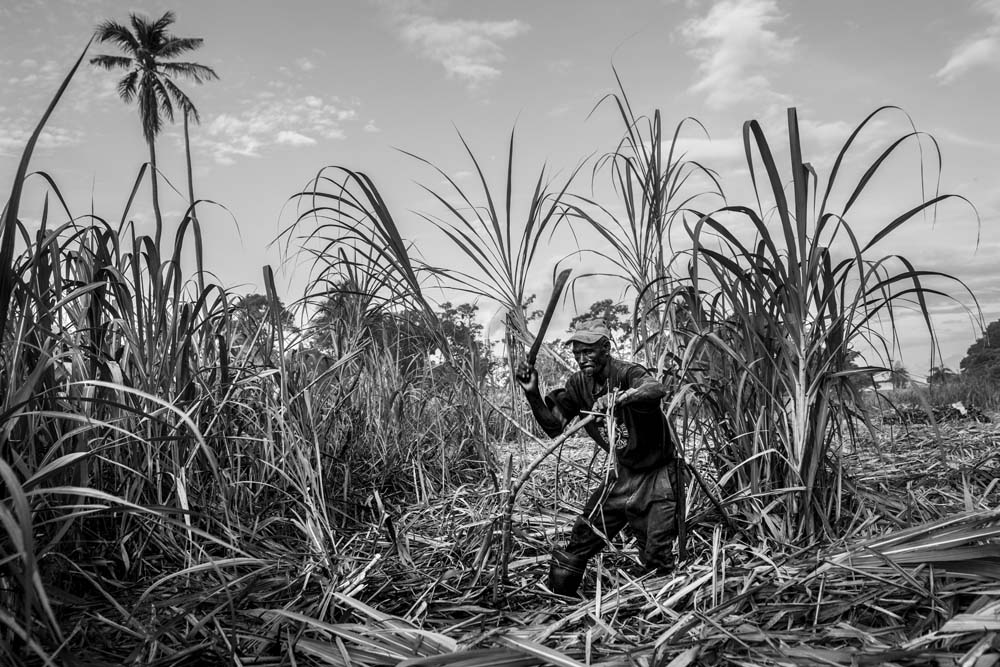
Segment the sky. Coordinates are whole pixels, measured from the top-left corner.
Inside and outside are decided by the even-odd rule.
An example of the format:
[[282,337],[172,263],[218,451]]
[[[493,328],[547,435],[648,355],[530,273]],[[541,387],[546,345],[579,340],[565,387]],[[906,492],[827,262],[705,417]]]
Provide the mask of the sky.
[[[205,39],[190,59],[214,68],[220,79],[200,85],[179,81],[199,109],[201,123],[191,130],[196,196],[214,202],[201,207],[208,267],[221,283],[243,292],[262,291],[262,266],[274,266],[286,302],[301,296],[310,264],[274,241],[296,219],[296,195],[325,166],[341,166],[367,173],[380,189],[408,239],[429,264],[454,264],[457,251],[419,215],[437,206],[425,189],[446,193],[444,177],[403,151],[426,158],[463,187],[475,189],[475,175],[458,133],[468,142],[495,187],[501,189],[509,134],[515,129],[515,189],[529,191],[543,166],[558,181],[587,160],[575,184],[589,190],[595,157],[614,149],[624,129],[613,106],[598,101],[617,90],[616,70],[637,113],[660,111],[667,129],[692,116],[707,130],[688,124],[678,143],[688,156],[717,171],[730,203],[754,204],[741,136],[743,121],[759,119],[783,168],[787,165],[786,108],[797,108],[805,156],[824,184],[841,144],[864,117],[882,105],[897,105],[870,124],[845,163],[841,194],[894,139],[916,129],[927,134],[921,145],[909,140],[869,186],[851,221],[863,237],[936,190],[962,195],[905,227],[878,251],[903,254],[919,268],[946,271],[974,292],[986,323],[1000,318],[1000,285],[996,278],[1000,256],[1000,131],[995,119],[1000,100],[1000,0],[839,0],[635,0],[627,3],[574,0],[364,0],[115,2],[108,0],[9,0],[0,6],[0,183],[11,183],[23,144],[99,21],[175,11],[174,35]],[[115,92],[116,75],[83,65],[40,139],[31,167],[51,175],[75,216],[91,212],[117,222],[146,153],[135,107],[124,105]],[[981,331],[973,302],[934,304],[934,320],[945,365],[954,369]],[[182,135],[175,124],[157,138],[158,165],[169,182],[160,194],[168,231],[180,220],[187,205]],[[917,378],[927,372],[931,353],[918,315],[902,312],[897,323],[902,349],[894,354]],[[584,243],[601,251],[598,240],[586,236],[554,238],[530,275],[529,288],[545,300],[554,264]],[[557,328],[596,298],[628,299],[613,280],[578,281],[576,303],[565,302],[554,321]],[[25,195],[23,219],[39,214],[45,183],[35,177]],[[152,216],[146,192],[130,214],[140,232],[152,232]],[[622,210],[598,173],[595,195],[611,211]],[[592,257],[572,264],[578,276],[595,270]],[[94,44],[87,55],[118,52],[110,45]]]

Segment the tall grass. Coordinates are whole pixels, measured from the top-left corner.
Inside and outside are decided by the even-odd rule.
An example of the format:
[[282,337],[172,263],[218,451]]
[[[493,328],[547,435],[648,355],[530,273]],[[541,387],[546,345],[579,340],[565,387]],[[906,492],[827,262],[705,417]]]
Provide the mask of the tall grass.
[[[227,636],[216,632],[216,618],[253,587],[279,591],[298,581],[299,609],[320,617],[324,603],[311,599],[311,581],[348,586],[353,573],[342,565],[343,532],[377,511],[365,499],[373,491],[395,505],[402,496],[427,499],[445,484],[459,484],[475,426],[453,408],[452,384],[402,374],[394,339],[375,347],[347,340],[333,360],[311,353],[281,354],[287,332],[271,279],[260,319],[242,318],[238,299],[213,285],[200,292],[184,276],[179,257],[189,232],[178,235],[173,256],[163,259],[150,239],[91,217],[54,224],[47,205],[37,232],[14,221],[16,245],[6,274],[12,293],[3,335],[2,488],[0,545],[4,604],[1,616],[3,661],[18,664],[30,654],[45,664],[61,664],[65,645],[130,646],[150,660],[176,655],[178,646],[225,655]],[[68,601],[98,598],[106,608],[97,620]],[[438,442],[467,443],[440,449]]]
[[[40,227],[33,231],[18,220],[20,196],[34,139],[41,131],[47,112],[28,145],[3,217],[3,324],[0,495],[0,571],[4,600],[0,626],[3,661],[18,663],[30,655],[45,664],[60,664],[65,646],[99,640],[133,646],[150,661],[176,653],[178,644],[232,653],[212,620],[256,580],[279,592],[295,581],[304,595],[314,581],[349,582],[340,558],[345,529],[372,515],[371,496],[426,498],[459,480],[477,426],[456,410],[430,408],[453,403],[452,383],[435,383],[428,368],[402,378],[394,338],[376,345],[349,332],[332,358],[309,349],[285,350],[290,333],[269,269],[260,318],[247,317],[243,301],[216,285],[205,285],[200,257],[192,281],[181,261],[184,247],[201,233],[191,211],[184,214],[170,255],[126,222],[135,201],[135,188],[117,227],[97,215],[75,218],[52,179],[42,174],[59,209],[44,204]],[[175,613],[165,600],[193,592],[215,611]],[[69,602],[82,596],[108,605],[98,621]],[[316,615],[320,610],[307,594],[298,608]],[[439,441],[462,445],[439,448]]]
[[[138,188],[118,215],[77,217],[50,176],[37,230],[19,220],[22,190],[35,140],[65,87],[65,82],[27,146],[2,219],[0,395],[0,663],[57,665],[80,661],[134,664],[394,664],[404,660],[575,664],[582,636],[589,655],[629,652],[653,663],[673,651],[680,662],[697,660],[699,648],[768,661],[774,651],[741,628],[772,630],[788,619],[848,620],[902,635],[852,608],[854,597],[877,582],[876,596],[912,593],[914,601],[893,607],[902,616],[929,603],[939,624],[968,642],[968,626],[988,618],[981,605],[946,625],[943,599],[923,590],[948,578],[948,595],[986,601],[996,555],[996,512],[981,511],[997,494],[986,458],[942,475],[957,479],[954,503],[970,512],[955,520],[907,486],[886,501],[884,517],[860,501],[849,526],[872,539],[828,551],[778,559],[760,549],[784,539],[806,544],[837,501],[838,471],[824,467],[851,399],[841,359],[879,313],[933,290],[928,273],[868,257],[869,249],[922,210],[920,206],[892,220],[869,242],[854,242],[846,214],[875,171],[866,173],[843,209],[800,222],[800,198],[817,192],[794,178],[795,206],[779,199],[781,179],[757,126],[748,125],[748,146],[757,147],[776,201],[775,215],[738,207],[693,215],[678,157],[657,157],[646,148],[663,144],[656,115],[643,131],[623,100],[618,101],[630,138],[606,161],[630,204],[620,230],[635,230],[635,239],[612,247],[639,298],[646,350],[676,350],[678,392],[671,413],[690,416],[713,446],[725,489],[752,539],[728,543],[722,528],[692,526],[697,560],[672,578],[637,579],[610,564],[628,557],[616,547],[598,571],[595,601],[546,611],[538,567],[588,484],[586,459],[525,460],[496,465],[510,431],[495,428],[501,385],[492,383],[487,356],[426,297],[426,286],[450,282],[521,311],[531,274],[560,215],[584,215],[587,202],[539,176],[523,217],[516,215],[511,148],[500,199],[480,171],[481,199],[459,189],[436,198],[445,213],[432,217],[448,239],[470,251],[471,271],[445,271],[419,262],[372,179],[348,169],[325,169],[299,197],[304,212],[286,234],[314,258],[306,326],[295,326],[266,266],[263,295],[248,298],[207,282],[199,250],[193,268],[182,264],[183,250],[201,238],[193,207],[180,218],[172,249],[163,249],[128,223]],[[679,256],[660,245],[685,214],[694,248]],[[749,218],[760,242],[741,245],[724,224],[724,212]],[[940,520],[887,537],[875,533],[901,520]],[[510,576],[504,608],[490,607],[492,590]],[[907,570],[924,554],[945,574]],[[842,257],[831,240],[835,229],[852,241]],[[519,634],[495,640],[504,625],[519,625]],[[434,365],[427,356],[438,348],[450,364]],[[609,243],[615,222],[603,219]]]
[[580,253],[594,255],[611,264],[613,277],[621,279],[635,301],[632,348],[649,365],[665,369],[669,355],[677,356],[677,345],[671,335],[676,314],[668,308],[669,277],[677,274],[673,236],[686,211],[698,202],[724,197],[717,174],[708,167],[687,157],[679,144],[689,127],[706,131],[696,118],[686,118],[677,124],[672,134],[665,133],[660,110],[656,108],[651,117],[636,114],[616,71],[619,92],[605,97],[601,103],[613,103],[625,128],[623,136],[615,149],[602,156],[594,165],[592,178],[600,184],[608,183],[617,198],[611,206],[591,197],[577,195],[567,203],[567,210],[575,218],[583,221],[597,232],[603,244],[594,248],[583,248]]
[[526,292],[532,269],[547,233],[552,231],[564,216],[562,202],[579,169],[575,170],[559,185],[554,186],[546,176],[545,166],[540,170],[523,213],[514,210],[519,198],[515,195],[514,166],[515,135],[512,131],[508,144],[506,169],[500,192],[496,194],[474,153],[460,134],[460,139],[476,173],[481,193],[477,194],[463,188],[449,175],[426,159],[413,155],[416,159],[432,168],[448,185],[448,192],[442,194],[424,185],[425,190],[442,208],[441,214],[419,213],[421,217],[437,227],[471,265],[472,269],[449,268],[447,273],[453,285],[477,298],[487,298],[499,306],[506,314],[511,340],[529,344],[531,340],[524,311],[531,296]]
[[[424,324],[453,368],[457,368],[473,389],[481,386],[487,375],[469,366],[470,359],[453,353],[425,293],[428,287],[445,285],[449,288],[492,303],[505,314],[507,363],[511,368],[520,349],[532,341],[525,310],[532,298],[527,292],[532,270],[547,235],[552,233],[566,213],[562,203],[578,169],[555,187],[542,167],[528,197],[519,197],[515,188],[514,160],[515,134],[510,133],[504,177],[500,187],[494,187],[472,149],[460,134],[460,139],[478,178],[479,193],[461,187],[451,176],[424,158],[404,153],[432,169],[447,185],[445,193],[423,186],[442,211],[438,213],[422,212],[415,214],[435,227],[464,260],[467,266],[432,267],[420,261],[403,237],[395,217],[369,176],[339,167],[322,170],[306,190],[296,195],[304,210],[283,233],[288,240],[296,236],[313,259],[313,278],[309,291],[314,298],[344,301],[344,295],[370,312],[412,311]],[[475,414],[484,415],[487,410],[479,400],[480,390],[472,393]],[[508,404],[512,409],[520,405],[511,382]]]
[[[859,349],[883,350],[887,360],[896,346],[894,321],[900,308],[920,313],[934,341],[927,299],[949,296],[941,289],[946,282],[976,300],[960,281],[938,272],[920,270],[904,257],[878,251],[900,228],[956,196],[936,194],[887,220],[863,239],[852,210],[903,145],[921,141],[915,130],[888,144],[874,160],[860,170],[839,208],[834,195],[847,177],[844,165],[866,128],[892,109],[880,108],[858,126],[839,151],[822,191],[816,171],[803,159],[796,112],[788,111],[790,176],[783,176],[758,122],[748,121],[743,131],[746,158],[756,202],[747,206],[732,204],[707,212],[702,207],[710,197],[722,195],[715,173],[675,152],[686,119],[665,142],[658,110],[648,119],[636,116],[618,80],[621,94],[612,95],[626,130],[620,145],[598,164],[608,167],[624,216],[585,198],[570,210],[599,232],[609,250],[592,251],[607,259],[635,293],[635,346],[648,364],[657,366],[675,389],[669,410],[681,429],[682,439],[694,445],[707,438],[723,489],[741,504],[747,522],[769,538],[787,542],[821,532],[832,534],[843,509],[843,483],[834,455],[839,442],[855,436],[853,417],[865,417],[852,375],[872,373],[879,365],[854,368],[850,361]],[[671,231],[681,226],[687,247]]]
[[[2,545],[4,578],[13,615],[4,617],[3,644],[14,659],[20,645],[48,665],[57,659],[51,648],[64,645],[65,600],[51,600],[48,592],[92,590],[110,599],[107,580],[90,574],[98,561],[115,562],[127,578],[150,573],[149,558],[173,560],[179,568],[189,567],[210,553],[217,557],[241,552],[227,541],[209,534],[234,536],[226,501],[228,479],[202,429],[225,384],[219,369],[218,324],[224,312],[225,295],[210,289],[191,295],[179,264],[188,221],[182,221],[173,255],[164,259],[148,237],[137,237],[129,226],[116,229],[99,217],[73,218],[52,179],[42,173],[63,210],[54,213],[45,199],[39,229],[30,231],[18,218],[21,194],[34,142],[77,67],[73,67],[27,145],[3,217],[0,309],[3,313],[2,470],[5,492]],[[218,505],[221,511],[208,517],[199,508]]]
[[[442,411],[430,425],[435,441],[447,432],[448,438],[473,444],[477,460],[493,476],[492,453],[482,447],[488,428],[487,407],[477,399],[489,375],[483,367],[484,357],[474,340],[454,340],[424,293],[428,281],[438,281],[445,272],[416,260],[409,244],[405,242],[395,217],[370,177],[344,168],[322,169],[308,189],[296,195],[303,210],[284,232],[286,238],[298,237],[304,252],[313,258],[313,273],[306,297],[320,308],[313,322],[321,336],[340,349],[348,338],[364,353],[357,368],[363,390],[381,384],[382,391],[373,394],[387,398],[388,405],[361,412],[384,415],[379,423],[396,429],[377,450],[385,457],[407,469],[412,462],[415,487],[424,488],[425,471],[422,466],[422,456],[406,451],[406,444],[427,441],[427,406],[451,404],[464,394],[467,414],[475,419],[462,419],[460,412]],[[433,368],[428,357],[439,351],[447,363],[447,371]],[[349,315],[348,322],[335,323],[335,314]],[[393,372],[387,374],[386,363],[393,365]],[[439,428],[449,422],[451,430]],[[456,379],[462,388],[456,391]]]
[[[891,350],[896,342],[884,340],[882,324],[894,322],[900,308],[917,310],[934,340],[928,298],[943,296],[947,283],[974,298],[959,280],[940,272],[920,270],[903,256],[878,250],[895,232],[956,195],[935,195],[887,219],[865,239],[851,209],[902,144],[920,139],[914,131],[889,144],[847,189],[847,199],[837,207],[832,196],[846,158],[867,126],[890,109],[880,108],[855,129],[837,155],[824,189],[820,190],[816,172],[802,158],[797,113],[789,109],[788,129],[791,187],[779,171],[769,144],[756,120],[744,124],[744,141],[752,183],[757,193],[757,206],[730,205],[708,213],[695,212],[690,229],[691,244],[685,284],[667,298],[690,316],[684,332],[688,339],[681,371],[690,394],[697,395],[714,420],[714,452],[729,491],[746,499],[747,518],[772,538],[782,541],[802,540],[818,533],[834,534],[844,511],[844,481],[836,459],[839,442],[854,437],[852,417],[863,416],[857,386],[849,381],[852,375],[871,372],[873,368],[852,368],[850,360],[855,349]],[[735,231],[743,220],[752,232],[742,239]],[[765,174],[759,182],[755,154]]]

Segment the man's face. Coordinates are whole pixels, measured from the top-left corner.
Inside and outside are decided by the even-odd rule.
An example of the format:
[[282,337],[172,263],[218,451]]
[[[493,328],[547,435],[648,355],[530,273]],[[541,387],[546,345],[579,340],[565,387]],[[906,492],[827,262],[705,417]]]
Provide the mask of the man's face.
[[572,342],[572,349],[575,360],[583,373],[590,376],[603,374],[610,359],[610,343],[606,338],[596,343],[587,344],[576,341]]

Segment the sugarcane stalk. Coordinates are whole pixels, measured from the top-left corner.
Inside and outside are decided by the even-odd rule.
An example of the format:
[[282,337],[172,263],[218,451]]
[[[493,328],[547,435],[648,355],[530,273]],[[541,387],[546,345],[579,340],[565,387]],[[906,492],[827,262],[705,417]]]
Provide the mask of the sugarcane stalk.
[[714,494],[711,490],[698,469],[691,463],[687,462],[679,453],[678,458],[682,465],[690,471],[706,496],[720,514],[723,520],[729,528],[737,534],[743,533],[742,529],[737,526],[725,508],[723,504]]
[[508,572],[509,559],[512,548],[512,519],[515,503],[519,492],[534,471],[543,461],[565,443],[568,438],[588,425],[595,419],[596,415],[589,415],[570,424],[565,431],[553,440],[548,447],[523,469],[517,479],[510,484],[507,490],[504,511],[501,522],[501,551],[497,566],[494,591],[495,601],[499,599],[500,588],[508,583],[509,579]]

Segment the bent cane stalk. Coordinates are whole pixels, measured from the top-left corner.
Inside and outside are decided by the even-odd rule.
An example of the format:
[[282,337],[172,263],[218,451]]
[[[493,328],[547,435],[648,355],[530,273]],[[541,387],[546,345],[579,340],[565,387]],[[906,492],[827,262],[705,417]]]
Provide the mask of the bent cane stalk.
[[499,598],[499,589],[508,582],[508,566],[512,543],[511,539],[513,510],[519,491],[537,467],[549,456],[554,452],[571,436],[589,424],[595,419],[595,415],[588,415],[572,424],[559,436],[552,441],[546,450],[537,456],[521,473],[508,489],[505,507],[501,525],[501,552],[497,567],[497,585],[495,589],[495,598]]

